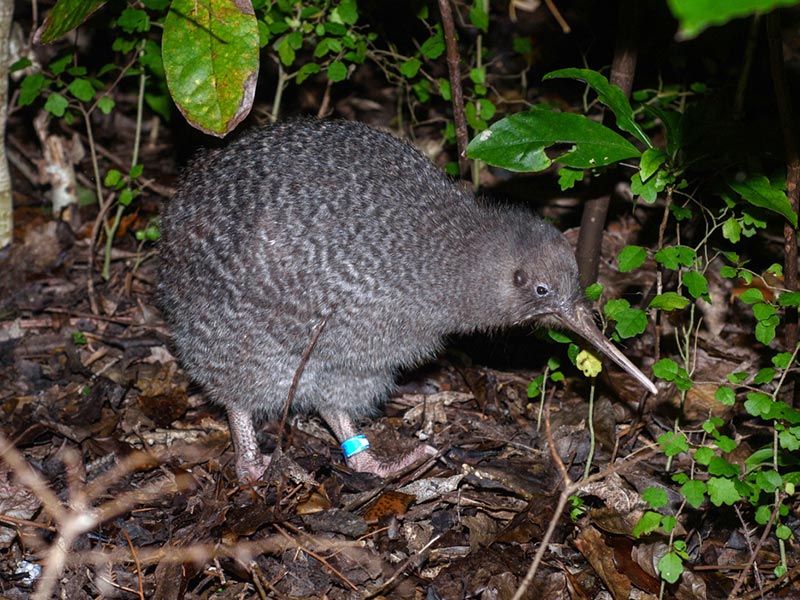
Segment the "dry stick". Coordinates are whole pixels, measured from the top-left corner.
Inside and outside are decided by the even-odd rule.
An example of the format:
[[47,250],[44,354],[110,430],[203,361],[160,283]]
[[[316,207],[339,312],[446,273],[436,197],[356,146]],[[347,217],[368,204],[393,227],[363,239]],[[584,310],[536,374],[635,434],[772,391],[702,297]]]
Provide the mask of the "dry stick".
[[[87,262],[87,295],[89,300],[92,313],[99,315],[100,311],[98,306],[96,297],[93,277],[94,273],[95,251],[95,246],[106,215],[113,203],[116,194],[112,190],[107,198],[102,204],[92,228],[89,240]],[[98,199],[102,198],[101,194]]]
[[[787,87],[780,24],[780,11],[776,10],[766,16],[771,71],[782,132],[787,163],[786,193],[794,214],[798,213],[800,190],[800,160],[795,133],[795,126],[790,95]],[[797,267],[798,255],[797,230],[787,221],[784,226],[785,257],[784,274],[784,286],[791,292],[798,290],[798,274]],[[786,349],[792,351],[798,344],[798,312],[796,307],[786,307],[784,343]],[[800,406],[800,387],[795,379],[793,383],[794,393],[794,406]]]
[[[581,286],[586,287],[596,282],[598,272],[602,237],[610,202],[610,194],[600,197],[587,200],[584,204],[576,255],[579,268]],[[639,0],[622,0],[619,5],[618,17],[617,42],[611,67],[610,82],[618,86],[626,96],[630,96],[637,61],[638,45],[638,20]],[[606,125],[613,121],[613,114],[607,108],[603,120]]]
[[420,556],[424,555],[431,547],[435,543],[444,535],[442,534],[437,534],[419,550],[410,556],[397,568],[392,576],[384,583],[376,589],[368,593],[364,596],[364,600],[368,600],[382,594],[393,585],[397,579],[408,567],[414,561],[420,560]]
[[739,600],[754,600],[757,598],[764,598],[766,594],[779,587],[789,583],[790,582],[800,575],[800,565],[796,565],[793,569],[789,570],[785,575],[778,579],[769,582],[763,585],[762,589],[753,591],[748,594],[739,597]]
[[552,0],[544,0],[547,7],[561,28],[563,33],[567,34],[571,32],[571,28],[559,11]]
[[284,432],[290,406],[294,398],[301,377],[306,365],[315,346],[330,317],[328,313],[316,327],[311,339],[302,354],[289,389],[283,411],[278,432],[278,437],[276,445],[276,449],[279,453],[282,447]]
[[782,494],[780,501],[776,503],[771,513],[768,521],[765,525],[762,534],[745,567],[738,576],[734,587],[729,594],[728,598],[732,600],[738,595],[738,592],[744,583],[750,570],[754,564],[758,554],[765,542],[772,528],[773,523],[777,517],[784,498],[786,494]]
[[127,531],[123,527],[122,532],[128,544],[135,563],[138,582],[138,594],[141,600],[145,600],[143,589],[143,575],[136,549]]
[[469,164],[466,154],[468,139],[467,127],[464,108],[463,92],[461,83],[460,64],[460,56],[458,50],[455,29],[452,12],[449,0],[438,0],[443,27],[447,53],[447,61],[454,114],[454,120],[458,154],[459,172],[463,178],[469,170]]
[[557,451],[552,435],[550,420],[550,398],[547,398],[545,409],[545,432],[551,455],[561,474],[564,485],[563,489],[547,530],[544,535],[534,558],[524,578],[516,592],[512,600],[519,600],[523,597],[534,578],[539,565],[543,558],[558,522],[569,500],[570,496],[586,485],[602,479],[616,472],[621,472],[654,454],[656,449],[652,447],[644,448],[638,456],[633,456],[620,465],[611,465],[592,475],[577,482],[572,481],[562,460]]
[[309,549],[290,536],[282,528],[276,524],[275,526],[276,530],[288,540],[295,547],[297,551],[305,553],[314,558],[322,564],[340,579],[344,583],[354,591],[359,590],[346,576],[334,567],[325,559],[319,554]]

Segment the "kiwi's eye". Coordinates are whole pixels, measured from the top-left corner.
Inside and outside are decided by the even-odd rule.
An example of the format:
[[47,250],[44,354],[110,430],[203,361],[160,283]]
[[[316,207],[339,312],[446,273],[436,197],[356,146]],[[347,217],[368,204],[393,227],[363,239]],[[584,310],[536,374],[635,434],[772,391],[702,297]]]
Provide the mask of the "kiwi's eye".
[[522,270],[515,270],[513,277],[514,285],[518,287],[524,287],[527,283],[527,274]]
[[536,295],[540,297],[546,296],[550,291],[548,287],[546,285],[542,284],[538,284],[535,289]]

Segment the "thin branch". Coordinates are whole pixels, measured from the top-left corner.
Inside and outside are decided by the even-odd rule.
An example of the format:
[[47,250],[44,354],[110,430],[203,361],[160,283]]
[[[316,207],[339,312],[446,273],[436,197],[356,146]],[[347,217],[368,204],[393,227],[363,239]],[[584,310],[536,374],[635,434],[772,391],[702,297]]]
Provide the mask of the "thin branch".
[[454,114],[455,131],[457,143],[459,170],[463,177],[469,170],[469,164],[466,154],[468,139],[467,126],[465,114],[460,68],[460,56],[458,51],[455,27],[451,8],[449,0],[439,0],[439,5],[447,52],[447,61]]

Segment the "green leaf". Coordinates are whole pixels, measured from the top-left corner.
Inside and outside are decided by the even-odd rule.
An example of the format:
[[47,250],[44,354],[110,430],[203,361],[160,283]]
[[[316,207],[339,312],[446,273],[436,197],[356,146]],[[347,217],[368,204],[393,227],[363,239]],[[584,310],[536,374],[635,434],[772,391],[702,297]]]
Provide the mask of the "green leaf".
[[663,488],[653,487],[649,487],[642,491],[642,500],[648,504],[652,508],[659,508],[667,505],[667,496],[666,492]]
[[641,266],[647,257],[647,250],[643,247],[634,245],[630,245],[623,248],[619,254],[618,259],[619,271],[623,273],[628,272]]
[[286,40],[293,50],[298,50],[302,47],[303,41],[303,35],[300,30],[296,30],[291,32],[286,36]]
[[695,508],[699,508],[705,500],[706,496],[706,485],[703,481],[689,480],[681,486],[680,490],[690,505]]
[[764,302],[764,298],[762,292],[757,288],[749,288],[742,292],[739,296],[740,300],[747,304],[762,303]]
[[116,22],[117,26],[121,28],[125,32],[130,34],[149,31],[150,27],[150,20],[148,12],[128,6],[121,13]]
[[744,406],[748,413],[753,416],[757,416],[766,418],[772,411],[774,402],[770,395],[760,392],[748,392]]
[[677,245],[663,248],[654,255],[655,260],[670,270],[677,270],[679,266],[692,267],[696,259],[696,252],[691,248],[681,245]]
[[54,76],[58,76],[64,73],[73,59],[73,53],[68,53],[52,61],[49,65],[49,70]]
[[55,92],[49,94],[44,106],[45,110],[58,117],[63,117],[70,102],[65,97]]
[[640,162],[640,176],[642,181],[648,180],[666,161],[667,157],[663,150],[656,148],[648,148],[642,155]]
[[23,57],[14,62],[8,69],[10,74],[11,73],[22,70],[32,65],[33,64],[30,58],[26,57]]
[[756,325],[754,334],[755,333],[756,340],[765,345],[769,345],[773,341],[776,336],[776,328],[780,321],[777,316],[772,319],[764,321],[759,321]]
[[796,452],[800,447],[800,428],[795,427],[782,431],[778,434],[778,439],[780,447],[791,452]]
[[729,453],[736,449],[738,445],[736,441],[728,436],[717,433],[715,436],[715,444],[721,451],[725,453]]
[[685,435],[681,433],[667,432],[658,437],[657,441],[662,450],[668,457],[683,453],[688,451],[688,443]]
[[[161,54],[161,47],[153,42],[152,40],[148,40],[145,45],[143,53],[139,56],[139,62],[144,66],[159,79],[164,79],[165,75],[162,57]],[[113,69],[117,66],[110,64],[107,66]]]
[[484,67],[479,68],[474,68],[470,69],[470,79],[473,83],[477,84],[481,84],[485,83],[486,77],[486,71]]
[[800,292],[783,292],[778,299],[779,305],[783,307],[790,306],[800,306]]
[[488,121],[494,117],[496,110],[495,104],[487,98],[482,98],[478,100],[479,109],[479,113],[481,118]]
[[401,62],[400,68],[401,74],[406,78],[410,79],[416,76],[421,66],[421,60],[414,58]]
[[764,493],[772,494],[775,490],[783,488],[783,481],[781,475],[773,469],[768,469],[757,472],[756,476],[756,484]]
[[475,130],[480,131],[487,130],[488,124],[479,117],[477,107],[475,102],[470,102],[465,105],[465,115],[468,125]]
[[675,292],[665,292],[665,293],[655,296],[651,301],[648,308],[652,308],[666,311],[681,310],[687,307],[691,303],[688,299]]
[[681,391],[687,391],[693,387],[693,383],[684,368],[679,366],[674,360],[667,358],[660,360],[653,365],[653,372],[656,377],[673,382]]
[[123,206],[129,206],[133,199],[133,191],[129,188],[125,188],[120,192],[119,201]]
[[446,79],[440,77],[437,81],[439,89],[439,92],[443,99],[447,101],[450,101],[452,97],[451,94],[451,89],[450,82]]
[[661,522],[661,529],[667,533],[671,533],[677,525],[677,520],[674,516],[670,515],[664,515]]
[[115,105],[115,101],[108,96],[102,96],[98,101],[97,105],[101,112],[106,115],[110,114],[113,109]]
[[776,307],[770,304],[764,303],[759,303],[752,304],[753,313],[755,318],[760,321],[767,321],[771,319],[776,316],[777,311]]
[[193,0],[174,0],[165,19],[162,40],[162,52],[167,84],[177,107],[194,127],[212,135],[222,136],[230,131],[247,116],[252,105],[259,66],[259,35],[257,23],[250,4],[233,0],[206,0],[200,3]]
[[553,163],[544,150],[558,144],[565,144],[571,146],[553,159],[564,165],[578,169],[600,167],[638,156],[640,152],[623,138],[611,130],[582,116],[568,113],[560,113],[539,108],[515,114],[495,122],[488,130],[481,133],[470,142],[467,151],[468,156],[513,171],[542,171]]
[[709,474],[727,477],[735,477],[740,475],[740,468],[721,457],[715,456],[709,461],[708,469]]
[[615,331],[623,338],[629,338],[640,334],[645,331],[647,324],[647,317],[645,312],[639,309],[631,308],[627,300],[621,299],[614,299],[608,301],[604,307],[604,311],[607,317],[615,321]]
[[741,495],[736,488],[734,480],[722,477],[710,477],[707,483],[707,489],[711,503],[718,507],[724,504],[730,506],[738,502],[742,499]]
[[68,86],[67,88],[72,95],[80,101],[87,102],[93,99],[95,93],[95,89],[87,79],[74,79]]
[[697,449],[694,453],[694,458],[697,463],[703,465],[708,465],[715,455],[713,450],[708,447],[702,447]]
[[343,0],[335,10],[334,12],[342,22],[347,25],[353,25],[357,23],[359,16],[357,2],[356,0]]
[[552,330],[548,330],[548,336],[553,340],[559,343],[570,343],[571,339],[564,334],[558,331]]
[[339,61],[333,61],[328,67],[327,72],[329,80],[334,83],[342,81],[347,78],[347,67],[343,62]]
[[287,35],[280,39],[277,49],[280,60],[283,65],[287,67],[291,66],[296,58],[296,54],[289,40],[289,36]]
[[703,299],[710,303],[711,300],[708,292],[707,279],[697,271],[691,270],[683,273],[683,282],[692,297],[696,299]]
[[296,80],[298,84],[302,84],[308,77],[312,75],[320,72],[321,68],[319,64],[310,62],[305,64],[299,69],[297,73]]
[[753,379],[753,383],[758,385],[762,385],[771,382],[774,378],[777,371],[773,368],[761,368]]
[[676,583],[683,573],[683,563],[680,557],[675,552],[668,552],[657,562],[657,567],[662,579],[671,584]]
[[421,55],[428,59],[433,60],[438,59],[445,50],[445,44],[441,26],[442,25],[436,24],[434,34],[430,37],[421,45],[420,50]]
[[483,9],[482,2],[478,0],[472,6],[469,13],[470,21],[474,27],[484,32],[488,32],[489,18],[488,13]]
[[737,219],[733,217],[729,217],[723,224],[722,229],[723,237],[735,244],[739,242],[741,237],[741,225]]
[[52,42],[80,25],[88,19],[90,15],[106,3],[106,0],[58,0],[34,35],[34,44],[46,44]]
[[647,135],[635,121],[634,114],[629,101],[620,88],[610,83],[602,74],[589,69],[567,68],[545,74],[542,79],[546,80],[556,78],[572,78],[586,82],[598,95],[598,100],[611,109],[615,116],[618,127],[634,136],[647,146],[653,149],[653,145]]
[[796,214],[793,210],[784,190],[772,184],[766,176],[760,175],[755,175],[742,182],[729,182],[729,186],[745,200],[755,206],[775,212],[783,216],[796,228],[798,223]]
[[425,103],[429,101],[430,97],[430,83],[428,79],[423,78],[418,80],[412,84],[412,88],[414,92],[417,96],[421,102]]
[[672,215],[678,222],[688,219],[692,217],[693,213],[691,209],[687,207],[680,206],[676,204],[670,204],[669,208]]
[[652,532],[658,529],[661,523],[662,516],[658,513],[653,511],[645,511],[634,527],[632,532],[635,537],[641,537],[641,536]]
[[653,365],[653,372],[654,376],[671,382],[677,376],[679,365],[674,360],[667,358],[661,359]]
[[26,76],[22,81],[20,88],[20,93],[18,103],[21,106],[26,106],[32,104],[39,95],[42,89],[45,88],[48,81],[42,73],[37,72]]
[[678,39],[687,39],[695,37],[703,30],[709,27],[723,24],[733,19],[768,12],[774,8],[782,6],[792,6],[797,4],[797,0],[726,0],[722,2],[715,0],[668,0],[669,8],[680,23]]
[[772,364],[779,369],[786,369],[790,366],[792,359],[792,354],[788,352],[783,352],[775,355],[771,360]]
[[584,171],[579,169],[572,169],[568,167],[561,167],[558,172],[558,182],[561,190],[565,191],[572,188],[577,183],[583,180],[584,175]]
[[104,179],[103,183],[104,187],[113,188],[119,185],[122,181],[122,173],[117,169],[111,168],[107,173]]
[[792,536],[792,531],[787,525],[779,524],[776,528],[775,533],[778,538],[782,540],[789,540]]
[[600,297],[603,291],[603,285],[595,283],[588,286],[585,291],[585,296],[591,301],[597,301]]
[[723,404],[727,406],[733,406],[735,403],[735,392],[732,388],[725,386],[721,386],[716,389],[715,395],[715,399]]

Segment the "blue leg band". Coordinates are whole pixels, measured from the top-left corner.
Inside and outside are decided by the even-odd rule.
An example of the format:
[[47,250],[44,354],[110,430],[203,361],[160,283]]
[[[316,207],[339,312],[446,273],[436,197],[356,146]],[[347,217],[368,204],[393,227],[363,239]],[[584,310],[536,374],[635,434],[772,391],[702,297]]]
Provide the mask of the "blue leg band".
[[345,458],[349,458],[358,453],[370,448],[370,445],[365,435],[359,434],[344,441],[341,445]]

